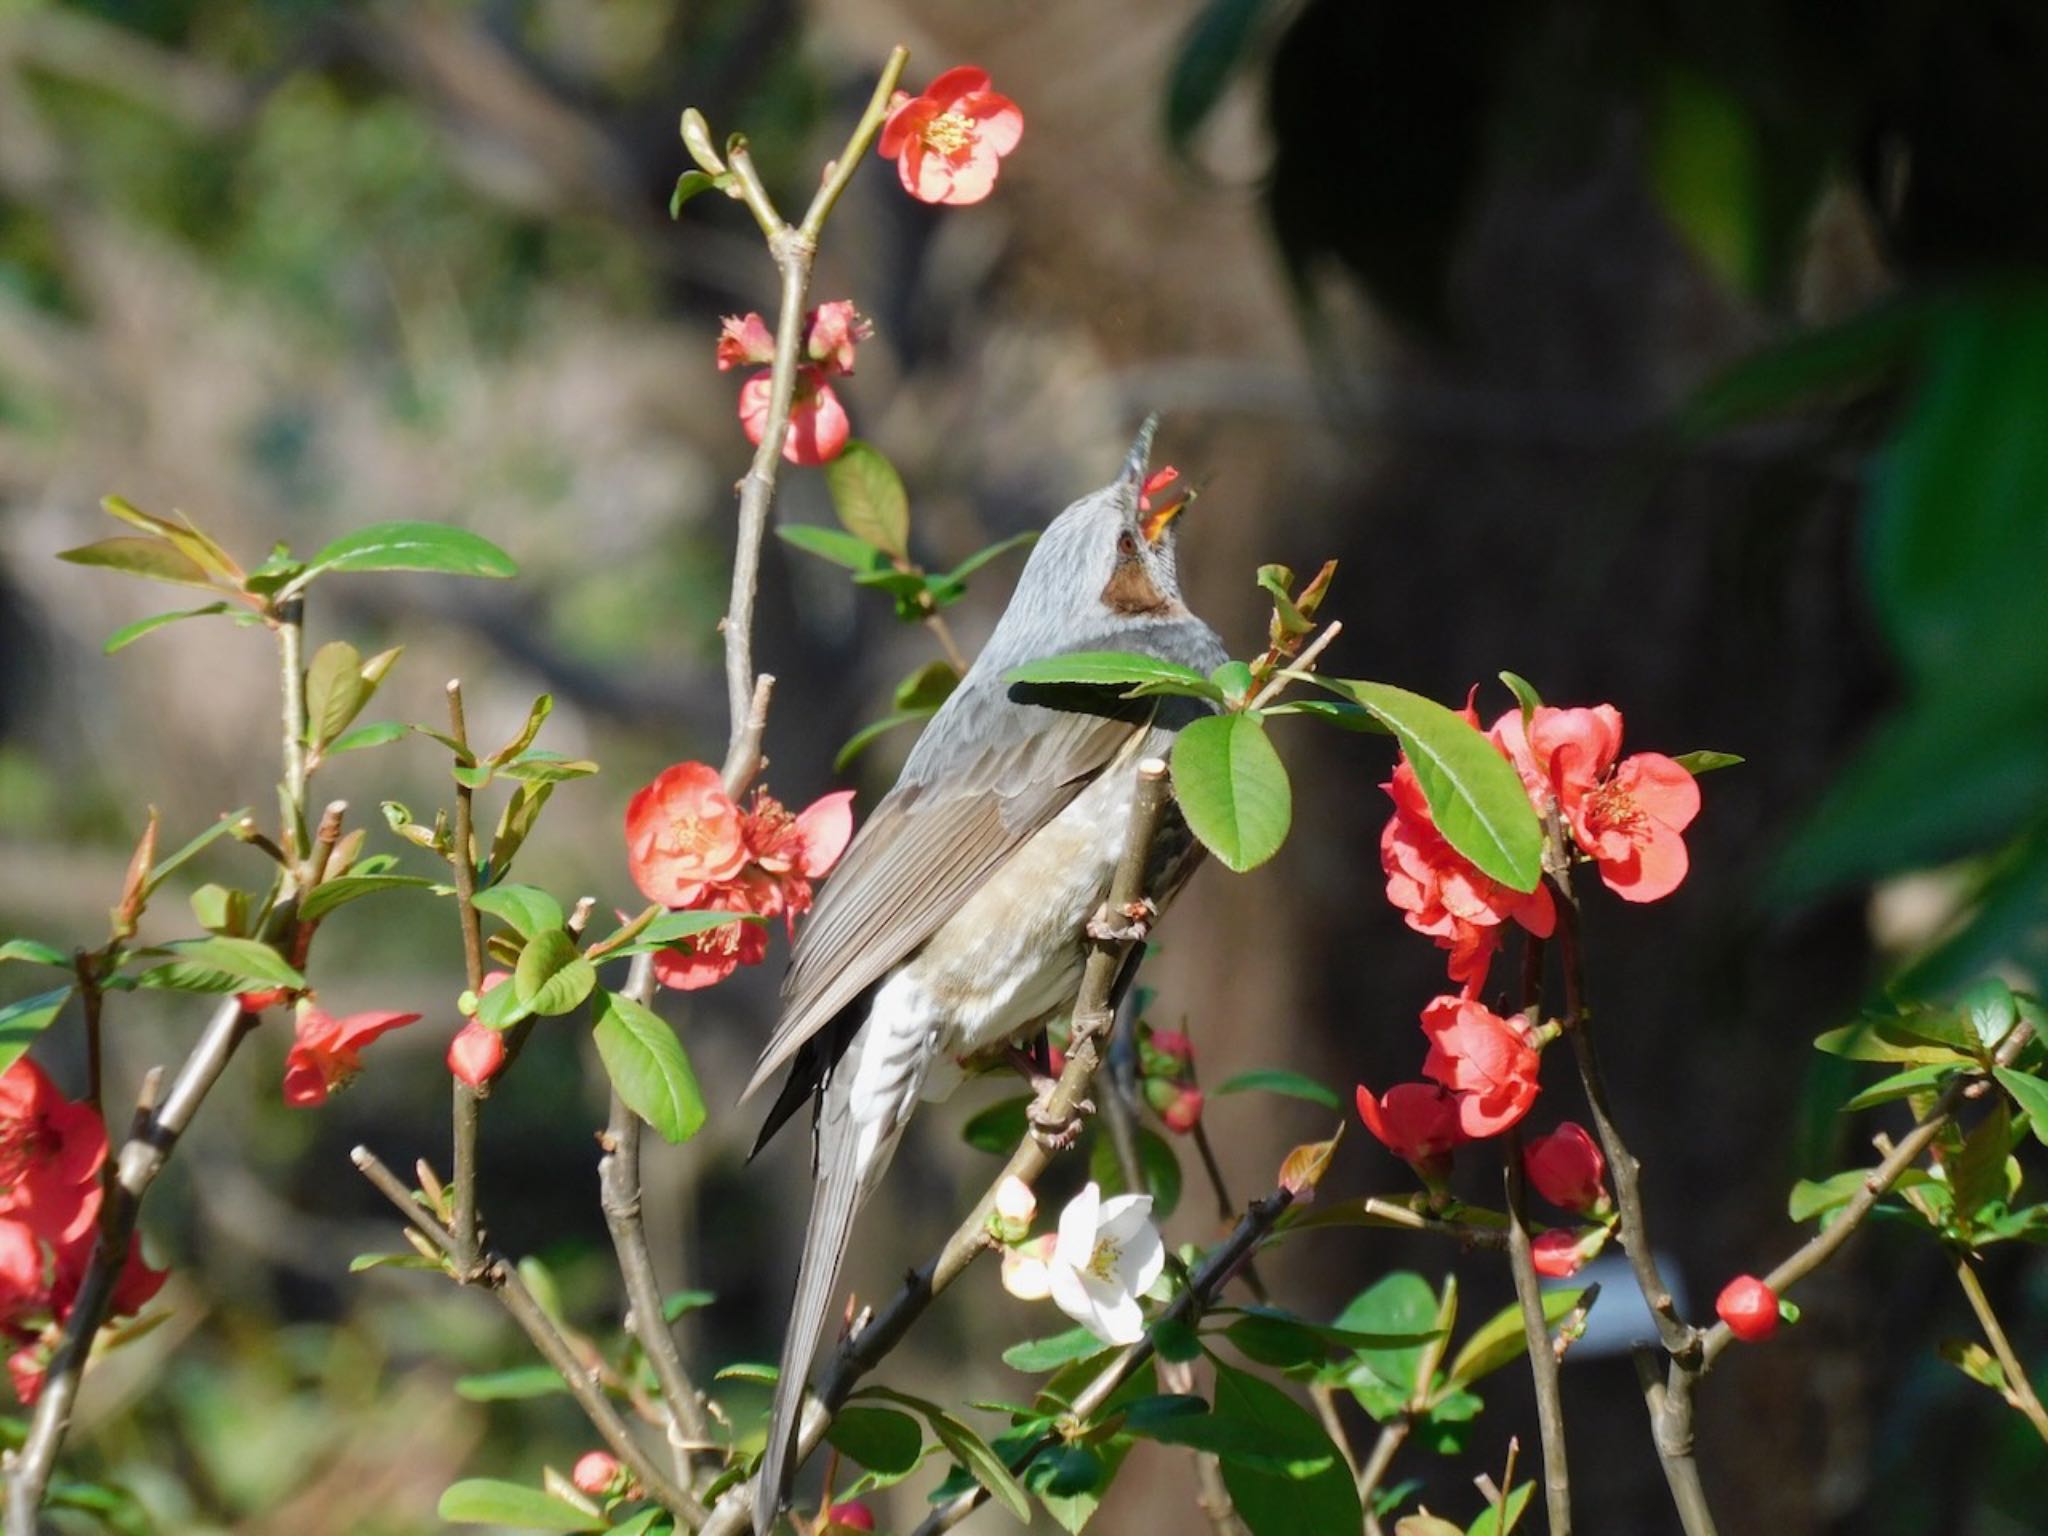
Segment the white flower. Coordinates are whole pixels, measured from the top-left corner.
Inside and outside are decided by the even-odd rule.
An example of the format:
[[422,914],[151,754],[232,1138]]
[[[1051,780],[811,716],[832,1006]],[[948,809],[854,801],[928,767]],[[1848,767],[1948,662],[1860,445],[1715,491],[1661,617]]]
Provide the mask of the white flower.
[[1091,1181],[1061,1213],[1056,1243],[1045,1267],[1052,1298],[1063,1311],[1108,1344],[1130,1344],[1144,1337],[1144,1318],[1137,1298],[1151,1289],[1162,1273],[1166,1256],[1163,1241],[1149,1217],[1152,1202],[1150,1195],[1124,1195],[1103,1200],[1098,1186]]
[[1020,1235],[1028,1230],[1036,1215],[1036,1197],[1031,1188],[1013,1174],[1004,1178],[998,1187],[994,1204],[995,1215],[1006,1225],[1014,1227]]
[[1051,1294],[1051,1282],[1048,1264],[1056,1241],[1055,1234],[1048,1233],[1004,1250],[1001,1263],[1002,1284],[1009,1293],[1021,1300],[1032,1301],[1046,1300]]

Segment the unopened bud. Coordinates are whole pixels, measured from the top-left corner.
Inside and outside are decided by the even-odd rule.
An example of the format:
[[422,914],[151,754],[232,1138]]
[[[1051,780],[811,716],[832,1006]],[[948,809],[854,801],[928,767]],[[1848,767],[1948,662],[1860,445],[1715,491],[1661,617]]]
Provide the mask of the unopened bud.
[[846,1531],[873,1532],[876,1528],[874,1516],[865,1504],[855,1501],[833,1504],[826,1512],[824,1526],[826,1532]]
[[624,1470],[617,1458],[607,1452],[594,1450],[584,1454],[574,1465],[571,1480],[578,1490],[593,1496],[604,1496],[623,1490],[625,1479]]
[[708,124],[700,112],[692,106],[682,113],[680,128],[682,140],[692,158],[703,171],[714,176],[725,174],[726,164],[714,148]]
[[1729,1282],[1716,1299],[1716,1312],[1736,1337],[1746,1342],[1759,1342],[1770,1337],[1776,1330],[1780,1322],[1781,1304],[1775,1292],[1761,1280],[1749,1275],[1742,1275]]
[[1036,1196],[1032,1189],[1014,1174],[1002,1179],[996,1193],[992,1222],[996,1235],[1007,1244],[1019,1243],[1028,1233],[1036,1212]]
[[482,1088],[505,1065],[506,1049],[503,1034],[471,1019],[453,1036],[446,1055],[447,1066],[455,1077],[472,1088]]
[[1201,1090],[1191,1087],[1181,1088],[1161,1115],[1162,1121],[1171,1132],[1184,1135],[1192,1132],[1199,1123],[1204,1100]]

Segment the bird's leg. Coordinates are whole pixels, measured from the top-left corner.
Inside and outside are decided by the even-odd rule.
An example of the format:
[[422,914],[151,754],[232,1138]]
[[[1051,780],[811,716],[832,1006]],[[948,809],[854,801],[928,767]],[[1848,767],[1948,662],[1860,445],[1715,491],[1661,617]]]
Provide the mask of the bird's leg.
[[1148,936],[1152,922],[1157,917],[1157,909],[1149,899],[1141,898],[1120,908],[1113,907],[1106,900],[1087,921],[1086,930],[1089,937],[1099,942],[1138,943]]
[[1022,1076],[1040,1101],[1048,1098],[1057,1081],[1056,1077],[1045,1070],[1047,1063],[1033,1051],[1012,1044],[1005,1047],[1005,1055],[1011,1066]]
[[1064,1112],[1055,1111],[1051,1103],[1059,1082],[1054,1079],[1044,1079],[1044,1085],[1027,1108],[1026,1113],[1032,1136],[1050,1151],[1064,1150],[1077,1140],[1083,1129],[1085,1115],[1094,1111],[1092,1100],[1084,1098],[1078,1100]]

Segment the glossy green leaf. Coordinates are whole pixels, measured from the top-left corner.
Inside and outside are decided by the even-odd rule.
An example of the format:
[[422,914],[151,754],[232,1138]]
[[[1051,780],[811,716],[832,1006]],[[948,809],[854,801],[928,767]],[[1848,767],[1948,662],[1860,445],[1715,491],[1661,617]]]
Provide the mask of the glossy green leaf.
[[1534,1488],[1534,1482],[1525,1482],[1512,1489],[1501,1506],[1490,1504],[1467,1529],[1466,1536],[1506,1536],[1514,1530],[1530,1502]]
[[1459,714],[1420,695],[1380,683],[1322,678],[1323,685],[1373,712],[1395,733],[1415,772],[1439,831],[1462,855],[1490,877],[1518,891],[1533,892],[1541,878],[1542,830],[1515,768]]
[[355,647],[344,641],[332,641],[318,648],[307,668],[305,686],[308,737],[311,745],[323,745],[340,734],[353,720],[369,697],[373,686],[362,676],[362,661]]
[[1248,1091],[1264,1091],[1300,1099],[1334,1110],[1341,1107],[1338,1095],[1323,1084],[1303,1074],[1283,1069],[1255,1069],[1234,1075],[1211,1091],[1215,1097]]
[[618,994],[602,993],[597,1010],[595,1041],[607,1072],[620,1097],[666,1140],[678,1144],[697,1134],[707,1116],[702,1094],[682,1044],[668,1024],[646,1007]]
[[1990,1110],[1967,1132],[1960,1152],[1943,1159],[1958,1216],[1971,1218],[1987,1203],[2005,1198],[2007,1191],[2006,1167],[2011,1143],[2009,1102],[2003,1097],[1993,1097]]
[[1712,750],[1696,750],[1676,755],[1673,760],[1695,777],[1708,772],[1743,764],[1747,760],[1740,755]]
[[1292,815],[1291,787],[1285,770],[1260,720],[1246,714],[1208,715],[1193,721],[1178,734],[1172,752],[1173,792],[1189,827],[1208,850],[1234,872],[1244,872],[1269,860],[1285,842]]
[[901,477],[885,455],[864,440],[849,439],[840,453],[824,465],[823,473],[836,515],[850,534],[886,554],[906,561],[908,557],[909,509],[907,495]]
[[961,677],[948,661],[935,660],[927,663],[897,685],[893,695],[893,704],[898,711],[915,712],[930,712],[936,710],[957,688]]
[[1019,1371],[1034,1374],[1046,1372],[1078,1360],[1087,1359],[1104,1352],[1107,1347],[1101,1340],[1084,1328],[1076,1328],[1051,1337],[1019,1343],[1004,1350],[1001,1357],[1005,1364]]
[[565,1393],[567,1388],[561,1376],[551,1366],[534,1364],[501,1371],[464,1375],[454,1381],[456,1395],[470,1401],[499,1401],[522,1400]]
[[514,985],[519,1000],[535,1013],[551,1017],[567,1013],[581,1004],[597,984],[594,966],[582,956],[574,940],[558,928],[537,933],[523,948],[514,971]]
[[518,575],[518,565],[494,543],[466,529],[430,522],[394,521],[367,526],[330,543],[312,559],[293,585],[301,586],[324,572],[409,571],[504,579]]
[[1002,1506],[1020,1521],[1029,1522],[1029,1497],[1003,1460],[973,1428],[935,1403],[884,1387],[868,1387],[861,1394],[862,1398],[887,1400],[912,1409],[924,1417],[936,1438],[964,1469]]
[[211,936],[206,938],[174,941],[162,946],[186,962],[232,975],[245,981],[296,988],[305,987],[304,976],[270,946],[256,940],[226,936]]
[[34,1041],[57,1018],[74,990],[67,986],[17,1000],[0,1008],[0,1073],[9,1068],[27,1051]]
[[1003,680],[1011,684],[1118,686],[1153,685],[1222,703],[1222,690],[1198,670],[1160,658],[1131,653],[1109,652],[1073,652],[1032,661],[1006,672]]
[[57,558],[75,564],[109,569],[146,579],[218,591],[218,587],[205,568],[171,542],[161,537],[121,535],[60,552]]
[[566,920],[565,913],[558,901],[545,891],[531,885],[503,884],[477,893],[473,904],[479,912],[498,918],[529,941],[547,932],[563,929]]
[[1980,979],[1964,991],[1957,1001],[1957,1007],[1970,1038],[1986,1050],[1995,1050],[2019,1019],[2018,1006],[2010,986],[2000,978],[1992,976]]
[[1525,728],[1536,710],[1543,707],[1543,701],[1540,694],[1532,683],[1514,672],[1504,670],[1497,674],[1501,681],[1512,693],[1520,706]]
[[443,1493],[436,1509],[440,1518],[451,1523],[501,1526],[514,1529],[570,1533],[608,1530],[610,1524],[602,1515],[589,1513],[566,1500],[523,1485],[491,1479],[467,1479],[454,1484]]
[[400,722],[385,721],[366,724],[344,732],[328,744],[325,750],[327,756],[388,744],[404,737],[408,732],[408,727]]
[[886,567],[886,557],[868,543],[845,531],[806,524],[785,524],[776,529],[778,537],[793,547],[858,573],[872,572]]
[[1816,1050],[1858,1061],[1928,1064],[1951,1064],[1973,1060],[1972,1055],[1949,1046],[1930,1043],[1923,1034],[1906,1030],[1901,1020],[1889,1017],[1875,1016],[1822,1033],[1814,1042]]
[[924,1435],[916,1419],[891,1409],[859,1404],[846,1404],[835,1417],[826,1435],[833,1446],[864,1468],[888,1473],[909,1471],[919,1463]]
[[1858,1111],[1938,1089],[1958,1070],[1956,1064],[1938,1062],[1907,1069],[1887,1077],[1859,1092],[1842,1105],[1842,1113]]
[[227,611],[229,604],[225,602],[216,602],[195,609],[156,614],[121,627],[109,635],[103,646],[103,654],[110,655],[115,654],[141,638],[173,623],[193,618],[218,614]]
[[[1519,1303],[1506,1307],[1482,1324],[1459,1350],[1448,1369],[1448,1380],[1461,1386],[1478,1380],[1527,1353],[1527,1340]],[[1541,1296],[1545,1323],[1554,1327],[1577,1306],[1585,1294],[1583,1289],[1546,1289]]]
[[[1354,1298],[1334,1320],[1336,1327],[1368,1333],[1429,1338],[1437,1327],[1440,1305],[1436,1292],[1422,1276],[1408,1271],[1393,1271]],[[1389,1348],[1361,1348],[1358,1361],[1382,1382],[1397,1390],[1404,1399],[1414,1390],[1416,1371],[1428,1343],[1420,1342]]]
[[679,175],[669,201],[669,211],[672,219],[678,218],[684,206],[694,197],[718,186],[718,179],[702,170],[692,169],[683,172]]
[[1337,700],[1319,699],[1285,699],[1263,707],[1260,713],[1267,718],[1301,716],[1316,719],[1346,730],[1383,735],[1392,735],[1391,730],[1373,713],[1359,705]]
[[1279,1388],[1235,1368],[1220,1364],[1215,1367],[1215,1410],[1218,1415],[1252,1424],[1273,1438],[1298,1465],[1309,1466],[1329,1457],[1329,1465],[1309,1476],[1294,1477],[1271,1471],[1233,1455],[1222,1456],[1222,1474],[1235,1506],[1253,1536],[1301,1536],[1305,1532],[1347,1532],[1361,1529],[1362,1513],[1356,1484],[1315,1415]]
[[50,945],[32,939],[16,938],[0,943],[0,962],[15,961],[54,967],[70,970],[72,966],[71,958]]
[[2048,1082],[2009,1067],[1994,1068],[1997,1080],[2005,1088],[2019,1108],[2027,1114],[2033,1135],[2044,1145],[2048,1145]]
[[367,896],[393,890],[410,889],[434,890],[436,882],[422,877],[390,874],[345,875],[324,882],[301,899],[299,917],[305,921],[314,921],[327,915],[340,906]]

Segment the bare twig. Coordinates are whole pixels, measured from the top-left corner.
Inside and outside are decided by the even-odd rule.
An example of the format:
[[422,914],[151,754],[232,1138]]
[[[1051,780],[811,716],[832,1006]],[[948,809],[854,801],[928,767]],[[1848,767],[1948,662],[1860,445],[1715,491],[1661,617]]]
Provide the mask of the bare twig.
[[1558,1379],[1559,1361],[1551,1343],[1528,1230],[1525,1181],[1521,1157],[1522,1142],[1519,1127],[1511,1127],[1501,1139],[1507,1211],[1507,1242],[1510,1267],[1523,1321],[1530,1372],[1536,1400],[1544,1466],[1544,1486],[1550,1536],[1568,1536],[1572,1523],[1569,1473],[1562,1405]]
[[84,1019],[87,1060],[85,1100],[104,1122],[102,1036],[101,1032],[103,994],[99,981],[100,955],[80,948],[73,953],[73,966]]
[[1395,1457],[1412,1431],[1413,1421],[1409,1413],[1403,1412],[1382,1424],[1380,1433],[1364,1464],[1357,1473],[1357,1484],[1367,1532],[1372,1536],[1379,1536],[1380,1524],[1372,1508],[1374,1496],[1389,1470]]
[[1319,655],[1343,632],[1342,621],[1332,619],[1292,663],[1276,671],[1246,708],[1254,710],[1269,702],[1289,684],[1312,672]]
[[2044,1441],[2048,1441],[2048,1412],[2033,1387],[2025,1364],[2020,1360],[1992,1306],[1973,1267],[1971,1255],[1961,1254],[1955,1257],[1955,1270],[1958,1280],[2001,1367],[2006,1383],[2004,1395],[2009,1404],[2022,1414]]
[[1659,1375],[1655,1348],[1644,1340],[1631,1348],[1652,1431],[1653,1444],[1685,1536],[1715,1536],[1717,1529],[1704,1489],[1694,1451],[1692,1424],[1692,1389],[1698,1378],[1696,1372],[1673,1365],[1668,1377]]
[[[456,1077],[452,1085],[452,1103],[453,1265],[458,1282],[467,1283],[476,1275],[478,1250],[477,1155],[481,1096],[476,1088]],[[483,987],[483,951],[480,916],[475,906],[476,876],[472,788],[458,780],[450,862],[456,888],[458,918],[463,942],[468,990],[479,997]],[[465,709],[459,679],[451,679],[446,687],[451,733],[460,757],[469,754]]]

